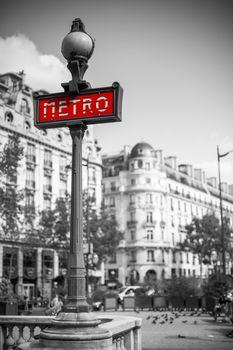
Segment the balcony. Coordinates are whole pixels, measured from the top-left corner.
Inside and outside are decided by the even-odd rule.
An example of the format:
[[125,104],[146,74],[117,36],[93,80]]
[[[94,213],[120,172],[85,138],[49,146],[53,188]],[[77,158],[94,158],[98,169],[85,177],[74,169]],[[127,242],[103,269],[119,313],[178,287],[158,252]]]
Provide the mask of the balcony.
[[143,228],[155,227],[156,225],[156,221],[147,221],[143,224]]
[[138,226],[137,225],[138,221],[136,220],[130,220],[132,221],[127,221],[127,227],[129,228]]
[[165,228],[166,224],[166,222],[162,220],[161,222],[160,220],[160,226],[163,230]]
[[60,189],[59,192],[59,197],[65,198],[67,193],[66,189]]
[[44,193],[48,193],[51,194],[52,192],[52,185],[44,185],[43,187],[43,191]]
[[[15,348],[19,345],[26,343],[28,344],[36,339],[43,329],[52,325],[52,320],[55,316],[0,316],[0,348],[2,349],[9,350]],[[98,318],[102,321],[99,327],[109,331],[112,333],[112,350],[141,350],[141,328],[142,322],[140,318],[119,315],[119,316],[111,315],[107,320],[106,314],[98,314]]]
[[35,164],[36,162],[36,156],[32,154],[27,154],[26,157],[26,162],[32,163]]
[[26,180],[26,188],[29,189],[35,189],[36,185],[35,187],[35,181],[33,180]]
[[53,164],[51,160],[44,160],[44,168],[48,169],[52,169]]

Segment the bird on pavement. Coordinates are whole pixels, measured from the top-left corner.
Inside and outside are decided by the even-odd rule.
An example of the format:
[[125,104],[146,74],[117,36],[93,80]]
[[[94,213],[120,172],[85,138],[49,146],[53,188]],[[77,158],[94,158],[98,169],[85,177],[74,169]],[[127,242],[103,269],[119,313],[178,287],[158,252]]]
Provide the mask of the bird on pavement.
[[185,336],[178,334],[178,338],[187,338]]
[[187,320],[183,320],[182,323],[187,323]]

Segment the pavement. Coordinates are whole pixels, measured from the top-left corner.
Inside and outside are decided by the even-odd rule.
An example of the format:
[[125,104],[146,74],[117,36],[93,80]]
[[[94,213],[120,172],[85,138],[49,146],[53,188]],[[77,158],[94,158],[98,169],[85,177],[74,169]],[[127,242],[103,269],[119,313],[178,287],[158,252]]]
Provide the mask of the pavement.
[[177,317],[170,312],[163,312],[143,311],[138,313],[134,312],[124,312],[125,315],[136,316],[142,318],[142,350],[174,350],[178,349],[197,350],[233,350],[233,339],[226,336],[233,329],[233,325],[229,322],[221,322],[221,319],[216,323],[213,318],[208,315],[203,315],[199,316],[195,315],[189,316],[193,313],[177,313]]
[[[124,311],[120,310],[115,312],[120,314],[142,318],[142,350],[174,350],[178,349],[191,350],[233,350],[233,338],[229,338],[226,336],[233,328],[233,326],[229,320],[225,321],[220,318],[216,323],[213,318],[207,314],[203,314],[201,315],[188,312],[175,313],[167,312],[143,311],[138,312],[132,311]],[[41,310],[33,310],[32,314],[43,314]],[[105,314],[112,313],[114,311],[106,311]],[[93,313],[98,317],[98,312]]]

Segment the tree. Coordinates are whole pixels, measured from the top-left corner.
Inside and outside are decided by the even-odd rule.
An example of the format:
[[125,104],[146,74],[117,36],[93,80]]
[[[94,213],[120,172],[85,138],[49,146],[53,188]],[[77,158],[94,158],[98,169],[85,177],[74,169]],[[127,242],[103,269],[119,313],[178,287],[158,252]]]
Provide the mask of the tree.
[[186,277],[182,276],[184,277],[175,277],[173,278],[169,281],[165,281],[166,285],[166,289],[167,293],[171,296],[180,296],[186,298],[184,297],[194,296],[200,294],[201,288],[198,286],[197,279],[193,277]]
[[50,245],[54,248],[62,247],[63,248],[67,248],[69,242],[70,222],[69,203],[68,199],[61,198],[57,198],[54,209],[48,209],[44,210],[40,213],[39,226],[37,231],[38,233],[37,237],[41,243]]
[[[115,215],[112,215],[102,204],[102,206],[99,212],[95,209],[94,204],[93,198],[88,198],[86,193],[84,191],[84,199],[83,203],[84,215],[84,236],[88,240],[93,244],[93,250],[98,256],[100,262],[104,256],[112,257],[115,253],[118,245],[120,241],[123,237],[123,233],[118,229],[118,224],[116,220]],[[89,208],[87,213],[87,207]]]
[[[218,218],[213,214],[207,214],[201,219],[194,217],[190,225],[186,225],[187,234],[185,240],[180,244],[181,250],[188,250],[199,257],[200,267],[200,273],[202,276],[202,264],[209,264],[211,261],[211,257],[214,251],[221,254],[223,249],[222,244],[221,231],[221,227]],[[231,231],[228,218],[224,218],[225,245],[225,249],[232,255],[232,250],[230,242],[230,235]]]
[[20,136],[15,133],[9,137],[8,142],[4,146],[0,153],[0,181],[2,184],[0,187],[0,202],[1,224],[2,231],[5,237],[15,241],[19,238],[20,230],[20,225],[22,221],[22,207],[21,203],[23,199],[23,192],[18,190],[17,181],[17,171],[21,160],[23,156],[23,147],[20,142]]

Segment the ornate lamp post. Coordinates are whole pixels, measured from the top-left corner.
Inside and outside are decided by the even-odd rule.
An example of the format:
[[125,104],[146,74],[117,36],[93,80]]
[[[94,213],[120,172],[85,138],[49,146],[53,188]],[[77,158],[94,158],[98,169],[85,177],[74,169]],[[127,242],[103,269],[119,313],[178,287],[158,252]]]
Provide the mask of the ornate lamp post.
[[[39,341],[32,343],[26,349],[62,350],[64,349],[74,350],[95,349],[112,350],[112,345],[111,332],[98,328],[100,321],[94,317],[86,300],[85,281],[85,271],[83,247],[82,178],[82,140],[87,126],[83,123],[77,123],[77,120],[74,125],[69,125],[72,141],[72,180],[71,203],[71,219],[70,248],[68,272],[68,292],[67,301],[63,307],[61,312],[52,321],[52,326],[45,329],[41,332]],[[88,66],[87,63],[93,52],[94,48],[94,41],[85,31],[84,25],[80,19],[75,19],[72,24],[71,30],[64,39],[62,43],[62,52],[68,63],[68,67],[72,75],[72,80],[68,83],[62,84],[66,93],[78,93],[90,87],[90,84],[83,80],[84,74]],[[19,349],[25,349],[23,344]]]

